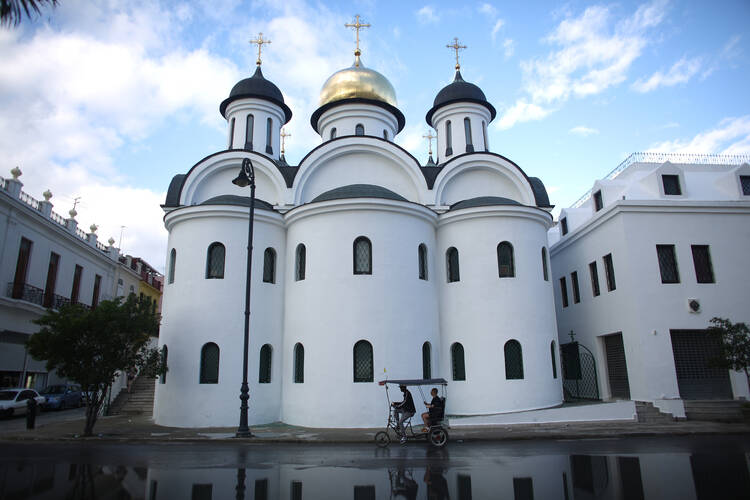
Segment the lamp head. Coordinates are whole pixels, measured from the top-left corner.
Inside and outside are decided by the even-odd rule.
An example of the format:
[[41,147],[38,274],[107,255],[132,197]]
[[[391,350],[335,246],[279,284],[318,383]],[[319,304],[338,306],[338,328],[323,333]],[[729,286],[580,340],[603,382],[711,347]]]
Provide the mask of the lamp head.
[[239,187],[245,187],[251,184],[253,180],[254,176],[253,168],[251,160],[247,158],[242,160],[242,164],[239,175],[231,182]]

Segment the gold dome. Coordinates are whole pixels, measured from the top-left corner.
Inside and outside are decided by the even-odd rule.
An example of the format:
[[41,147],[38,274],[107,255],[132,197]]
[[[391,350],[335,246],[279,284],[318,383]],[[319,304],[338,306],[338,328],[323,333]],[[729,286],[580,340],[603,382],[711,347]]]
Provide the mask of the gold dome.
[[333,74],[324,84],[320,92],[319,107],[332,102],[353,98],[361,98],[381,101],[396,107],[397,103],[395,91],[390,82],[381,74],[376,71],[366,68],[361,64],[359,56],[356,56],[354,65]]

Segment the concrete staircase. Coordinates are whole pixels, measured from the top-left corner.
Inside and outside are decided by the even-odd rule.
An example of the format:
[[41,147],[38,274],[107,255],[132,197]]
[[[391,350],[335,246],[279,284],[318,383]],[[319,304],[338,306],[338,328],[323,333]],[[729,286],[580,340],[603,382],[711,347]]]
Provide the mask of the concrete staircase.
[[671,413],[663,413],[650,402],[635,401],[637,418],[637,422],[648,423],[665,423],[674,422],[675,419]]
[[150,377],[138,376],[134,382],[129,393],[124,388],[111,404],[109,414],[114,415],[122,414],[127,415],[153,415],[153,410],[154,396],[156,379]]
[[687,420],[713,421],[726,422],[738,422],[743,421],[743,415],[741,407],[743,401],[735,400],[684,400],[685,409]]

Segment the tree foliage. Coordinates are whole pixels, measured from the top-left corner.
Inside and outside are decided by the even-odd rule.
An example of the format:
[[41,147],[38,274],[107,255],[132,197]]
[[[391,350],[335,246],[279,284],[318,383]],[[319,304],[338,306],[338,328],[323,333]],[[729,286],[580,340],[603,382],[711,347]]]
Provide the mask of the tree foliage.
[[31,18],[32,14],[41,15],[41,6],[45,5],[56,6],[59,0],[0,0],[0,26],[17,26],[25,15],[27,18]]
[[107,390],[114,381],[119,371],[123,373],[137,369],[145,376],[155,376],[165,371],[157,349],[148,347],[149,338],[158,333],[159,319],[151,302],[146,298],[139,299],[133,293],[125,301],[120,298],[102,302],[94,309],[87,309],[79,304],[64,305],[59,311],[50,310],[34,322],[42,327],[39,332],[31,336],[27,343],[28,351],[34,358],[46,360],[48,370],[56,370],[62,377],[72,380],[91,393],[88,407],[84,435],[90,436]]
[[745,372],[746,376],[750,379],[749,369],[750,367],[750,328],[744,322],[734,323],[727,319],[715,317],[710,320],[711,325],[708,329],[709,334],[716,335],[720,340],[720,356],[711,363],[715,366]]

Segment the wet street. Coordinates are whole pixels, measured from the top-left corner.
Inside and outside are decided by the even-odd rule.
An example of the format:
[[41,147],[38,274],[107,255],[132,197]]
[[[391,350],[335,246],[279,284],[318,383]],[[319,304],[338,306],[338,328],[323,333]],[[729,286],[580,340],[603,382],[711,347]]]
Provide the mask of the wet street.
[[0,499],[102,498],[133,499],[223,499],[227,498],[266,499],[353,499],[426,498],[477,499],[644,499],[657,500],[750,499],[750,436],[706,436],[562,441],[526,441],[479,443],[451,442],[445,449],[436,449],[417,443],[380,449],[372,445],[188,443],[159,444],[35,443],[2,443],[0,457]]

